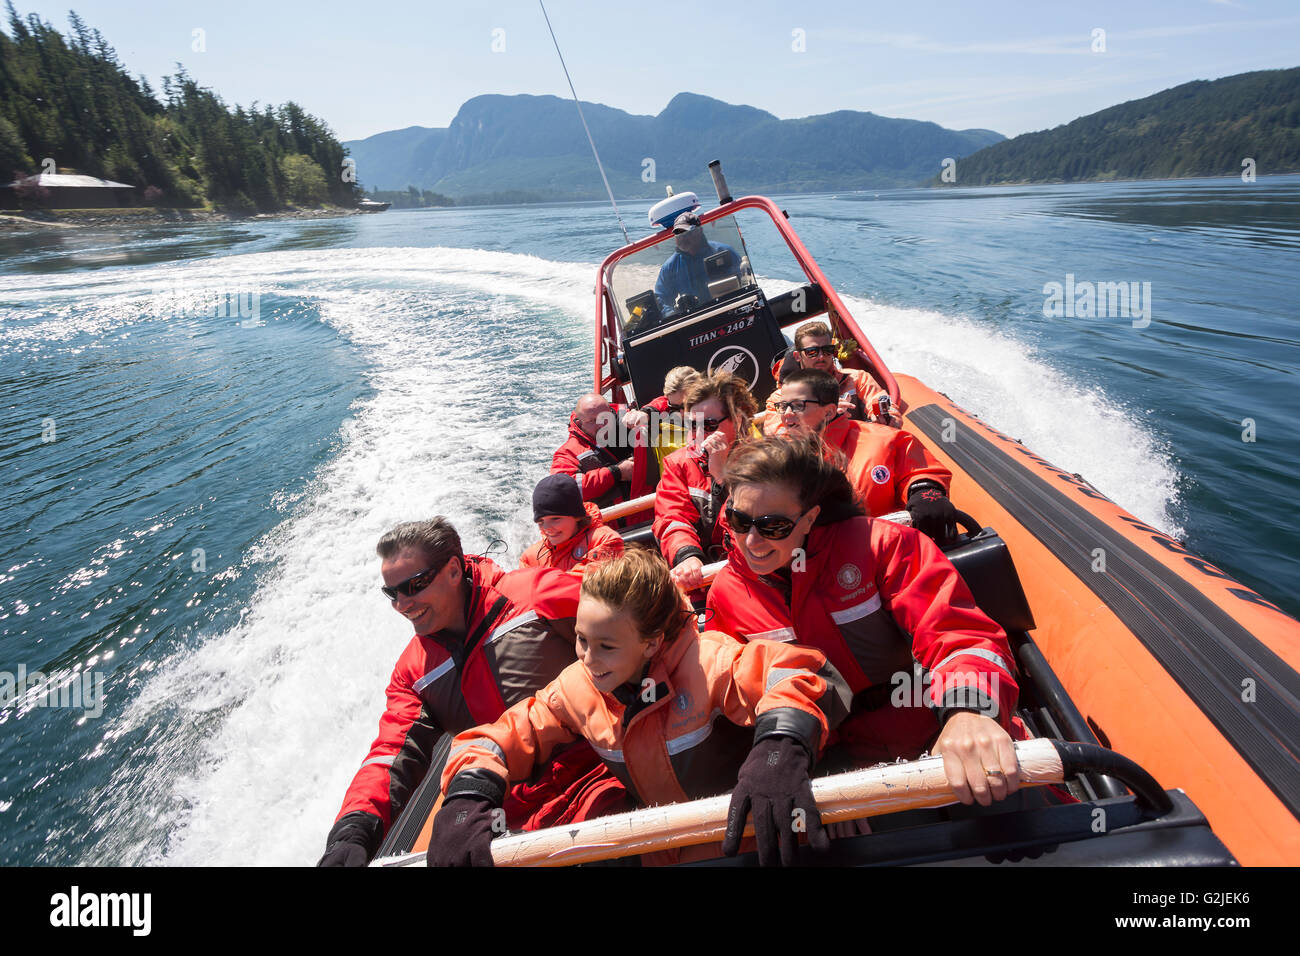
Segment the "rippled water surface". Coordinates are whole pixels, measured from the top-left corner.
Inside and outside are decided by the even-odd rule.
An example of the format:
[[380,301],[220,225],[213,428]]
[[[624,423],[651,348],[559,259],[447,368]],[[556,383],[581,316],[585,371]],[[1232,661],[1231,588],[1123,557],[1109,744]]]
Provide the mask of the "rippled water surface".
[[[375,539],[395,521],[436,512],[450,516],[470,549],[504,548],[507,567],[530,540],[529,493],[561,440],[571,401],[589,385],[595,266],[622,240],[607,206],[579,205],[400,212],[339,219],[0,235],[0,673],[28,673],[27,695],[0,705],[0,863],[311,863],[376,725],[388,673],[408,634],[376,589]],[[1296,254],[1300,252],[1300,177],[1000,189],[908,190],[782,199],[796,229],[894,370],[916,375],[1160,527],[1292,612],[1300,611],[1300,535],[1295,526],[1300,451]],[[1149,319],[1045,317],[1045,286],[1069,281],[1150,283]],[[774,284],[794,276],[772,230],[741,218],[754,266]],[[52,688],[76,689],[92,673],[102,675],[103,707],[44,707]],[[635,235],[643,233],[644,205],[623,208]]]

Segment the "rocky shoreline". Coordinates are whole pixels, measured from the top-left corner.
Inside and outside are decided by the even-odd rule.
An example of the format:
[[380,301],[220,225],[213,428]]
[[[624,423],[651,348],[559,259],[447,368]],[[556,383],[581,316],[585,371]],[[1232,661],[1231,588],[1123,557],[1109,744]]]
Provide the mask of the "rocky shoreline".
[[289,219],[319,219],[338,218],[362,214],[360,210],[337,207],[323,207],[315,209],[296,209],[252,215],[240,215],[215,211],[188,209],[124,209],[26,210],[0,212],[0,230],[16,230],[45,229],[56,230],[128,225],[163,225],[205,223],[246,222]]

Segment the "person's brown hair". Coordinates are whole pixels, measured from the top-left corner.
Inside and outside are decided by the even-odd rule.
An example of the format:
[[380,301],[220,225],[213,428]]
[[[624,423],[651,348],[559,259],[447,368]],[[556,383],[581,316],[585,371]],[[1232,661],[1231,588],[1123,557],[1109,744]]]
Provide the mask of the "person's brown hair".
[[726,372],[717,371],[707,377],[702,376],[686,388],[683,398],[684,411],[688,414],[695,405],[713,398],[718,399],[736,426],[737,437],[743,436],[746,427],[757,411],[757,403],[742,380]]
[[404,550],[416,549],[422,552],[429,567],[440,569],[453,557],[460,559],[463,568],[463,550],[458,534],[448,520],[440,515],[428,520],[405,522],[397,525],[382,536],[376,546],[376,551],[383,561],[395,557]]
[[793,335],[794,348],[802,351],[803,345],[801,340],[805,336],[827,336],[834,340],[834,334],[827,324],[820,321],[810,321],[798,327]]
[[785,486],[795,494],[804,513],[816,506],[822,507],[815,524],[824,525],[866,513],[856,492],[843,470],[824,457],[821,439],[812,437],[790,440],[779,438],[763,438],[737,443],[729,455],[725,469],[725,484],[728,494],[733,495],[737,487],[744,484]]
[[695,613],[684,594],[674,581],[666,561],[658,551],[639,546],[631,546],[622,554],[587,567],[583,575],[580,593],[614,609],[630,614],[643,641],[648,641],[662,633],[666,642],[672,641]]

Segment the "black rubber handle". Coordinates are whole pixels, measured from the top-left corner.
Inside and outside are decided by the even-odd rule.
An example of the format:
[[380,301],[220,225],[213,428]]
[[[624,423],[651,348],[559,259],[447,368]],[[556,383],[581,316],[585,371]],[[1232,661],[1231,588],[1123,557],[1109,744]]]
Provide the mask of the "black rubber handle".
[[1083,772],[1093,772],[1105,774],[1121,781],[1133,792],[1140,807],[1156,816],[1162,816],[1173,810],[1173,804],[1168,794],[1146,770],[1127,757],[1097,745],[1053,740],[1053,744],[1062,760],[1063,768],[1067,776]]
[[965,512],[959,510],[955,510],[955,517],[957,522],[960,526],[969,536],[973,537],[979,534],[982,530],[982,526],[972,516]]

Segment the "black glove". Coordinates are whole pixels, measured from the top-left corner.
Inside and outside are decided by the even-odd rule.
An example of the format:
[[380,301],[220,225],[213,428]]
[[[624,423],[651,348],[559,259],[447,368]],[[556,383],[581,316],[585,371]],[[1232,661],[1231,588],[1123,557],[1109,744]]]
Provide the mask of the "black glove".
[[722,847],[724,855],[733,856],[738,852],[747,816],[752,812],[760,865],[794,865],[798,831],[806,829],[811,847],[820,850],[829,849],[829,838],[823,826],[812,794],[809,776],[810,754],[800,742],[789,736],[772,736],[760,740],[754,747],[740,770],[729,808],[727,827]]
[[502,810],[490,800],[480,795],[458,795],[446,799],[435,817],[426,862],[430,866],[453,867],[490,867],[494,865],[490,849],[491,840],[499,834],[493,827],[494,821],[501,819]]
[[927,483],[912,490],[907,501],[907,507],[912,519],[912,526],[941,544],[957,536],[956,512],[950,500],[942,489],[932,484]]
[[382,821],[372,814],[358,811],[345,815],[336,822],[327,837],[327,849],[316,866],[320,867],[365,867],[379,846],[383,826]]

